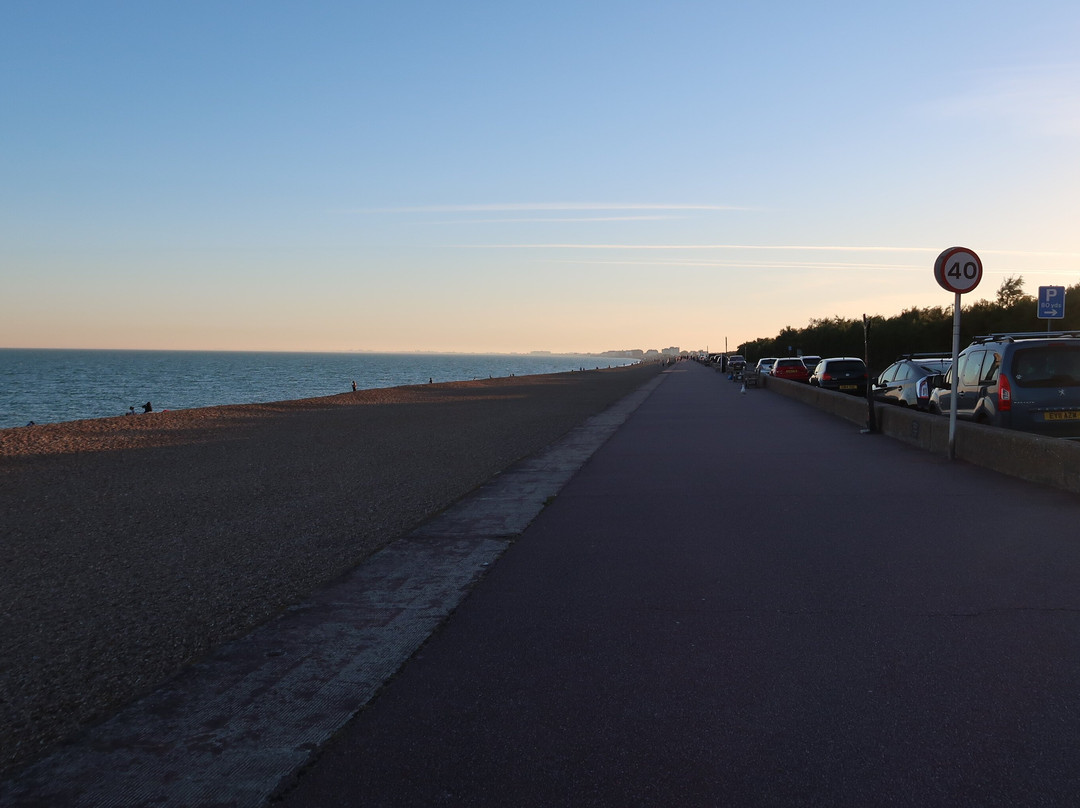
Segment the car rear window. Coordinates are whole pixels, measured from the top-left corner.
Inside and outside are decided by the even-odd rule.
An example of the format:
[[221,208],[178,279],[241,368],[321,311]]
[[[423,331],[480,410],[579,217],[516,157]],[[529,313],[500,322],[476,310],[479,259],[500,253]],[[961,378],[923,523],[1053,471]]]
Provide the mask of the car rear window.
[[1080,345],[1049,345],[1017,349],[1013,356],[1011,374],[1017,385],[1021,387],[1080,387]]
[[862,372],[865,368],[864,364],[860,361],[854,360],[845,360],[843,361],[829,362],[827,365],[827,373],[833,373],[848,372],[853,371],[858,372]]

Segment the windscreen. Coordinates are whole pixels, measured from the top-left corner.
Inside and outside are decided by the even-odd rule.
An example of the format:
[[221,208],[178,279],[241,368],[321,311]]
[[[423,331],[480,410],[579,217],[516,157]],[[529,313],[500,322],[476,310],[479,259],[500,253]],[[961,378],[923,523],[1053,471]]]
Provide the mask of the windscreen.
[[853,372],[860,373],[865,370],[864,364],[860,361],[851,360],[849,361],[829,362],[827,368],[827,372],[833,374]]
[[920,360],[917,365],[922,371],[928,374],[937,374],[946,372],[951,364],[951,359],[944,359],[942,360]]
[[1080,345],[1048,345],[1017,349],[1013,357],[1011,374],[1016,384],[1021,387],[1071,387],[1080,386]]

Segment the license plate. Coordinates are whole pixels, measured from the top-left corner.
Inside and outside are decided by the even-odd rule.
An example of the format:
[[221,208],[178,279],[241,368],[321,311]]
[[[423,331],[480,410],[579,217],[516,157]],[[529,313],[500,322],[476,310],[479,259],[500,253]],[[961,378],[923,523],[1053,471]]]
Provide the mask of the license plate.
[[1044,420],[1080,420],[1080,411],[1052,411],[1044,413]]
[[843,391],[852,390],[856,390],[858,386],[853,384],[847,385],[839,384],[839,390]]

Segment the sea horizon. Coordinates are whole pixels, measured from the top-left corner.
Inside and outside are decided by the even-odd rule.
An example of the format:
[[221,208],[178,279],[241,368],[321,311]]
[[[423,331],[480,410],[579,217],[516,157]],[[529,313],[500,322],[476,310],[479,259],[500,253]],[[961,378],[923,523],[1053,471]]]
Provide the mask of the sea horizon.
[[429,355],[504,356],[581,356],[606,357],[607,352],[534,350],[530,351],[463,351],[416,349],[386,350],[370,349],[328,350],[241,349],[227,348],[216,349],[208,348],[130,348],[38,347],[24,347],[0,346],[0,351],[64,351],[161,353],[165,352],[188,353],[230,353],[253,354],[275,353],[292,354],[326,354]]
[[173,410],[225,405],[263,403],[321,397],[357,389],[374,389],[432,382],[464,381],[519,375],[533,375],[635,364],[637,359],[603,357],[595,354],[403,352],[193,351],[170,349],[0,348],[0,429],[95,418],[141,412],[147,403],[154,410]]

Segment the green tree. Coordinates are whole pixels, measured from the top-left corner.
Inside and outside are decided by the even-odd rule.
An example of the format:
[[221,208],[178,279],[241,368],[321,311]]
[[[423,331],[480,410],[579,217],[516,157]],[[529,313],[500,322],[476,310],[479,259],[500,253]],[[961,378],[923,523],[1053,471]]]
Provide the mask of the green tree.
[[[901,355],[911,353],[948,353],[951,349],[953,314],[951,306],[905,309],[900,314],[887,317],[873,314],[870,342],[870,370],[877,373]],[[812,318],[804,329],[787,326],[774,338],[763,337],[740,345],[738,351],[753,361],[764,356],[786,356],[797,352],[826,356],[863,356],[863,334],[862,321],[835,316],[830,318]],[[1005,332],[1028,332],[1046,329],[1046,321],[1038,321],[1036,299],[1023,293],[1023,278],[1018,276],[1006,278],[999,289],[995,300],[983,300],[963,307],[961,317],[961,347],[965,346],[977,335]],[[1080,283],[1066,288],[1066,317],[1052,326],[1054,330],[1080,330]]]
[[1023,289],[1023,276],[1009,276],[1003,280],[996,294],[996,301],[998,305],[1004,308],[1010,308],[1022,301],[1025,297]]

